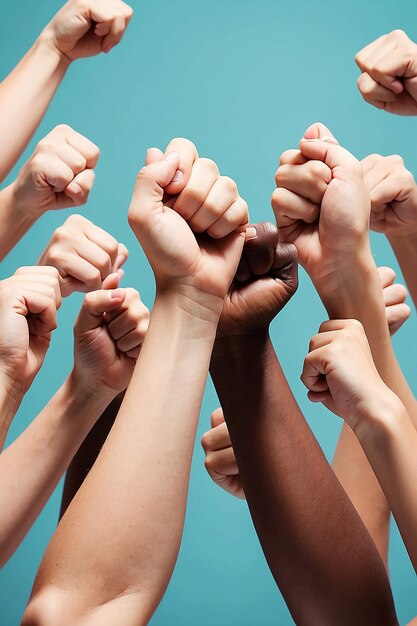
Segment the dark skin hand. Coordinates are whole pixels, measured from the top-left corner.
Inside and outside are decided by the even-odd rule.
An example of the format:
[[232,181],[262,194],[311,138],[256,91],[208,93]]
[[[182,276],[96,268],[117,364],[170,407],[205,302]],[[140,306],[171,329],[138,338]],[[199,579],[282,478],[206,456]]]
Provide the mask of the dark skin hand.
[[110,404],[93,427],[87,436],[74,457],[66,473],[59,517],[61,519],[78,490],[94,464],[104,444],[116,418],[125,393],[121,393]]
[[256,224],[257,237],[246,242],[242,262],[227,298],[220,321],[210,371],[221,402],[237,461],[241,480],[253,520],[270,569],[297,625],[344,626],[377,626],[398,624],[388,580],[383,563],[366,529],[332,470],[301,412],[289,387],[269,338],[269,326],[297,289],[297,264],[295,247],[289,244],[278,244],[278,233],[274,224]]

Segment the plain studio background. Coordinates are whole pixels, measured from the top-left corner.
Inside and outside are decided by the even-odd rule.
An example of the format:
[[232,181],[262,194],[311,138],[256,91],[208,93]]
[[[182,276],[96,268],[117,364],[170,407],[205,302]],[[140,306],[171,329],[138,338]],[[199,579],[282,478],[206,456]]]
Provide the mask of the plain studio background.
[[[196,142],[200,155],[216,159],[222,172],[235,178],[250,207],[252,222],[274,218],[269,203],[280,153],[296,146],[308,124],[320,120],[327,124],[343,144],[360,158],[370,153],[401,154],[412,171],[414,166],[417,119],[390,116],[364,104],[357,90],[354,53],[382,34],[399,27],[417,39],[417,5],[414,0],[332,2],[324,0],[209,0],[145,0],[132,3],[136,12],[122,44],[106,56],[79,61],[71,67],[46,116],[20,163],[30,155],[38,141],[58,123],[67,123],[101,146],[101,157],[90,202],[81,212],[127,245],[131,252],[123,285],[137,287],[148,307],[153,303],[153,275],[128,226],[126,216],[136,172],[141,167],[148,146],[164,147],[173,136],[185,136]],[[152,626],[182,625],[250,626],[289,625],[293,623],[265,563],[245,504],[224,493],[212,483],[204,469],[200,437],[208,427],[210,412],[219,405],[210,382],[205,394],[194,461],[183,544],[169,590],[151,622]],[[328,458],[332,456],[342,420],[309,403],[299,377],[308,342],[326,315],[306,276],[302,272],[299,292],[273,326],[273,339],[292,388]],[[19,623],[38,565],[56,525],[61,492],[60,487],[13,558],[0,574],[1,626],[14,626]],[[72,325],[82,297],[76,294],[64,303],[59,315],[59,325],[45,364],[12,425],[8,442],[19,435],[62,383],[72,364]],[[62,3],[58,0],[0,2],[0,76],[7,75]],[[391,577],[401,624],[417,614],[417,581],[396,528],[392,528]],[[34,264],[52,233],[71,213],[67,211],[44,216],[2,264],[1,277],[8,277],[18,266]],[[416,392],[417,325],[414,315],[394,340],[400,361]],[[373,236],[376,261],[398,269],[389,247],[382,236]]]

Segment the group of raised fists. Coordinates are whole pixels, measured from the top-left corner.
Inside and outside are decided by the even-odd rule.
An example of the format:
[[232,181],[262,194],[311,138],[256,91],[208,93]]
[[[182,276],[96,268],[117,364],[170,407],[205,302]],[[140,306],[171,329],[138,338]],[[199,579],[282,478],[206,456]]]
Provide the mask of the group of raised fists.
[[[156,296],[151,315],[135,289],[120,286],[129,252],[122,243],[83,216],[73,214],[54,233],[35,266],[21,268],[0,283],[0,446],[4,444],[10,424],[45,359],[62,300],[77,291],[86,293],[74,330],[74,366],[65,382],[27,429],[0,454],[0,562],[4,564],[21,542],[66,471],[61,520],[42,561],[22,624],[29,626],[94,626],[147,624],[166,590],[178,555],[183,528],[192,455],[205,382],[209,370],[221,402],[202,441],[208,474],[224,489],[246,500],[269,567],[297,624],[378,625],[398,624],[387,573],[390,513],[394,514],[413,564],[417,568],[417,546],[414,530],[417,519],[417,405],[398,364],[389,338],[408,318],[407,292],[390,268],[377,268],[372,256],[369,229],[387,234],[412,297],[417,304],[417,186],[400,157],[369,156],[361,162],[343,148],[323,124],[313,124],[296,148],[281,155],[271,201],[276,223],[250,224],[248,207],[232,178],[222,175],[214,161],[200,157],[193,142],[174,138],[165,150],[150,148],[136,181],[128,214],[129,223],[155,274]],[[109,52],[121,40],[134,12],[122,0],[69,0],[42,32],[30,50],[0,86],[1,180],[8,174],[35,131],[69,65],[78,58]],[[0,254],[2,259],[44,212],[85,205],[93,185],[100,148],[71,128],[61,124],[42,139],[14,182],[0,191]],[[330,317],[311,340],[301,377],[312,402],[321,402],[345,421],[331,468],[299,408],[284,375],[269,336],[269,326],[296,291],[298,261],[309,275]],[[358,85],[366,101],[397,114],[417,114],[417,46],[397,30],[365,48],[355,58],[362,72]]]

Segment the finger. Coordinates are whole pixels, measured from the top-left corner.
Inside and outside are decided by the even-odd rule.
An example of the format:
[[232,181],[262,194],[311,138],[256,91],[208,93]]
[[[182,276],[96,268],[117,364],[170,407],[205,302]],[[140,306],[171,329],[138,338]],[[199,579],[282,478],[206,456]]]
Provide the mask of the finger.
[[161,208],[164,194],[164,190],[173,178],[179,166],[179,156],[175,151],[164,156],[163,160],[151,164],[141,169],[137,176],[128,215],[130,225],[135,226],[144,225],[147,221],[149,213]]
[[50,155],[42,155],[42,156],[33,161],[34,173],[39,172],[44,179],[46,183],[52,187],[57,194],[64,191],[74,178],[74,172],[65,162]]
[[100,271],[96,266],[82,258],[74,252],[60,259],[56,259],[56,263],[62,278],[62,289],[68,295],[74,291],[79,291],[83,292],[96,290],[102,288],[102,277]]
[[408,294],[406,287],[404,285],[396,283],[388,286],[383,289],[383,293],[384,303],[386,307],[388,307],[399,304],[404,303],[407,298]]
[[386,267],[378,267],[378,273],[381,280],[381,282],[383,289],[391,285],[395,282],[396,277],[396,273],[395,272],[392,268]]
[[398,178],[388,174],[387,177],[370,190],[371,206],[373,212],[383,212],[387,207],[387,205],[400,200],[403,193],[403,188],[399,185]]
[[145,161],[145,165],[149,165],[152,163],[159,161],[163,158],[164,153],[158,148],[149,148],[147,152]]
[[145,334],[140,329],[136,328],[130,332],[125,335],[117,341],[117,348],[122,352],[126,353],[138,347],[142,344]]
[[109,322],[107,317],[106,322],[111,336],[116,342],[136,329],[140,327],[140,335],[142,340],[146,333],[149,323],[149,312],[138,297],[137,302],[129,302],[129,308],[118,315],[113,314]]
[[330,319],[332,320],[327,320],[320,325],[319,329],[319,333],[322,333],[332,331],[336,331],[356,326],[363,329],[362,324],[358,320],[350,319]]
[[126,25],[125,17],[122,15],[118,15],[114,17],[108,33],[103,39],[101,48],[104,53],[109,52],[113,47],[119,43],[123,36],[125,31]]
[[125,290],[120,288],[113,290],[99,290],[88,293],[85,297],[77,320],[75,326],[77,332],[86,332],[94,329],[100,326],[103,320],[104,313],[114,310],[122,304],[125,298]]
[[239,472],[234,452],[232,447],[229,447],[222,450],[208,452],[205,459],[205,467],[210,475],[218,474],[226,476],[234,476],[240,473]]
[[253,275],[261,276],[267,274],[270,270],[272,266],[278,241],[278,230],[276,226],[269,222],[263,222],[252,226],[256,232],[256,236],[245,242],[244,251],[250,273]]
[[224,237],[230,233],[236,230],[240,231],[245,230],[249,219],[248,206],[244,199],[240,197],[232,203],[219,219],[212,224],[207,230],[208,234],[215,239],[219,239]]
[[312,160],[322,161],[324,163],[332,170],[338,166],[349,168],[357,168],[360,164],[356,158],[344,148],[340,146],[323,139],[302,139],[300,143],[300,149],[305,156]]
[[118,247],[116,260],[114,264],[113,269],[115,271],[119,270],[124,264],[127,260],[129,256],[129,252],[125,245],[119,242]]
[[314,350],[307,355],[305,359],[302,373],[300,378],[303,383],[310,391],[319,392],[323,392],[328,390],[327,382],[324,375],[325,375],[327,362],[327,353],[328,345],[325,345]]
[[220,176],[215,182],[209,190],[207,195],[203,203],[189,221],[189,225],[194,232],[201,233],[206,231],[226,213],[238,197],[238,192],[236,183],[230,177]]
[[296,165],[300,165],[305,164],[308,160],[301,152],[300,150],[292,149],[286,151],[281,155],[279,165],[290,165],[288,164]]
[[177,213],[183,217],[187,221],[191,219],[202,205],[219,176],[219,171],[217,165],[209,159],[199,158],[195,162],[187,184],[176,200],[173,207]]
[[355,61],[361,71],[365,71],[365,65],[370,57],[374,55],[376,51],[386,48],[387,34],[384,34],[366,46],[358,52],[355,56]]
[[198,159],[198,153],[196,147],[192,142],[187,139],[181,138],[174,138],[168,145],[165,152],[165,156],[171,152],[177,152],[179,156],[179,164],[175,175],[170,183],[166,188],[166,193],[173,195],[179,194],[186,186],[190,178],[194,162]]
[[[83,224],[83,231],[89,246],[90,243],[99,248],[106,254],[110,262],[111,268],[103,278],[105,278],[115,266],[116,261],[119,254],[119,245],[116,239],[111,235],[91,222],[88,222]],[[102,258],[102,263],[104,260],[104,255],[99,255],[98,259]],[[106,263],[105,272],[107,269],[107,265]],[[77,243],[77,252],[78,250],[78,241]]]
[[102,289],[117,289],[119,286],[122,279],[124,275],[124,271],[120,268],[119,270],[110,274],[107,277],[102,283]]
[[62,301],[62,297],[59,282],[59,273],[56,273],[56,268],[47,268],[55,271],[53,272],[44,273],[33,271],[33,273],[25,272],[21,274],[15,273],[13,277],[13,282],[22,286],[23,289],[28,288],[32,291],[37,291],[54,298],[57,308],[60,308]]
[[86,203],[90,192],[94,184],[95,178],[95,172],[91,169],[86,169],[76,176],[74,178],[66,188],[64,194],[72,200],[75,206],[78,206]]
[[70,145],[69,143],[61,142],[55,146],[56,154],[58,158],[59,158],[70,167],[73,172],[74,177],[78,174],[86,169],[87,162],[85,158],[82,153]]
[[68,145],[75,149],[78,153],[82,155],[85,160],[85,167],[88,169],[92,169],[96,167],[100,154],[100,150],[98,146],[81,134],[71,128],[69,132],[66,133],[66,141]]
[[[110,255],[108,252],[94,242],[88,239],[81,239],[75,243],[75,252],[78,256],[86,261],[100,272],[101,280],[104,280],[108,275],[112,273],[112,268],[115,260],[116,254]],[[70,267],[69,268],[69,273],[73,274]]]
[[408,71],[411,65],[409,55],[405,53],[404,48],[400,46],[401,47],[387,51],[373,61],[371,58],[370,63],[373,71],[369,71],[374,79],[385,88],[397,95],[404,91],[404,86],[399,77],[406,78],[413,76],[413,72],[409,73]]
[[316,122],[309,127],[304,134],[304,139],[319,139],[323,141],[327,141],[335,144],[339,144],[337,140],[328,128],[323,124],[319,122]]
[[211,426],[213,428],[214,428],[225,421],[225,420],[222,407],[218,407],[215,411],[213,411],[210,418]]
[[320,203],[327,188],[332,179],[332,172],[326,164],[320,161],[310,161],[303,165],[285,165],[280,167],[276,174],[276,181],[277,187],[286,189],[298,194],[314,203]]
[[387,319],[389,330],[391,335],[395,334],[409,318],[411,314],[411,308],[407,304],[404,303],[391,306],[386,309]]
[[232,446],[227,426],[225,422],[223,422],[217,426],[213,428],[204,435],[201,442],[202,446],[206,453],[212,451],[216,451],[228,448]]
[[296,221],[301,220],[307,223],[313,223],[319,218],[320,212],[320,206],[305,198],[284,188],[277,188],[272,195],[271,203],[277,222],[278,227],[283,227],[291,225]]
[[396,94],[378,83],[367,73],[363,73],[357,80],[357,86],[364,100],[370,104],[382,109],[384,108],[385,103],[396,101]]
[[283,281],[287,285],[293,288],[291,293],[295,293],[298,287],[298,255],[296,245],[280,242],[276,246],[270,274],[273,277],[277,280]]
[[42,337],[48,336],[51,332],[57,328],[57,309],[55,299],[38,291],[34,291],[27,289],[23,295],[28,313],[36,317],[28,320],[29,329],[35,334]]
[[235,278],[240,282],[245,282],[251,279],[252,274],[251,273],[248,262],[246,256],[244,249],[237,269]]

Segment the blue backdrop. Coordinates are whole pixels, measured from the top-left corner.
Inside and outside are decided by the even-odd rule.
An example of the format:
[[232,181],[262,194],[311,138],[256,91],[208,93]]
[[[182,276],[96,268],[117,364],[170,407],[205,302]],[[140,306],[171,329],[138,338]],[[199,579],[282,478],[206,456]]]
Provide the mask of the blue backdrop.
[[[186,136],[196,143],[201,155],[216,159],[223,173],[235,178],[250,206],[252,222],[272,218],[270,200],[278,158],[285,149],[296,147],[306,127],[317,119],[327,124],[344,144],[360,158],[372,152],[402,154],[411,170],[414,166],[417,120],[390,116],[366,105],[357,91],[354,54],[367,43],[395,28],[402,28],[417,39],[417,5],[414,0],[331,2],[327,0],[211,0],[205,3],[200,0],[134,0],[135,15],[123,43],[108,55],[77,62],[69,71],[33,141],[21,159],[22,164],[39,140],[58,123],[67,123],[99,145],[102,151],[94,191],[83,213],[127,245],[131,251],[124,284],[138,287],[148,307],[152,304],[154,288],[152,274],[128,227],[126,216],[134,178],[149,145],[164,147],[173,136]],[[181,625],[186,626],[261,626],[294,624],[273,581],[258,544],[245,503],[233,499],[214,485],[204,471],[202,448],[197,439],[184,539],[170,588],[151,622],[153,626]],[[341,422],[321,407],[311,405],[298,378],[310,338],[326,315],[306,276],[302,273],[299,293],[273,326],[273,338],[294,393],[328,457],[331,459]],[[14,626],[19,623],[40,559],[55,528],[61,492],[60,487],[13,558],[0,574],[0,626]],[[75,295],[64,303],[59,315],[59,326],[46,362],[11,427],[9,442],[18,436],[63,381],[72,364],[72,324],[82,297]],[[0,3],[0,76],[7,75],[60,5],[60,0],[5,0]],[[397,530],[392,530],[391,575],[399,616],[403,624],[417,614],[417,582]],[[19,265],[34,264],[54,229],[61,224],[69,213],[56,213],[45,215],[1,265],[1,277],[9,276]],[[410,347],[417,341],[415,314],[395,339],[398,355],[412,386],[415,387],[415,365]],[[207,384],[198,437],[208,428],[210,411],[218,405],[211,383]],[[384,237],[374,236],[373,243],[377,263],[397,266]]]

